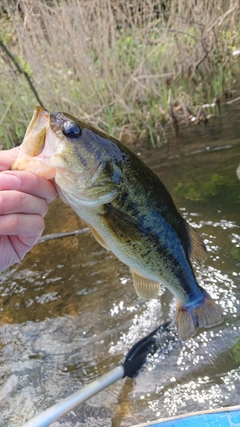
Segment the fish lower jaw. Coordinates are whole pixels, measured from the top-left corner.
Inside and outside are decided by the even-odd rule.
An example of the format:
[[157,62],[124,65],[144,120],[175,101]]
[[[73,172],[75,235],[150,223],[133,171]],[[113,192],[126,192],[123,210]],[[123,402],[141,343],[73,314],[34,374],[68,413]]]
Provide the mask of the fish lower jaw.
[[56,169],[41,162],[42,161],[31,160],[31,158],[17,158],[15,162],[11,165],[11,170],[26,171],[31,172],[39,176],[41,176],[48,180],[49,180],[54,178],[56,174]]
[[[92,209],[94,210],[98,205],[98,201],[96,202],[83,197],[81,194],[85,189],[76,189],[67,188],[72,186],[71,182],[63,182],[56,173],[55,182],[58,193],[62,200],[72,208],[82,220],[86,221],[89,217],[90,211]],[[64,191],[63,189],[64,186]]]
[[86,189],[83,183],[83,186],[81,186],[72,180],[67,179],[61,175],[58,175],[57,171],[55,180],[60,197],[64,200],[64,202],[69,204],[74,211],[79,215],[79,217],[86,221],[92,214],[92,211],[96,211],[100,208],[106,203],[110,203],[115,196],[116,192],[114,191],[100,196],[94,197],[88,196]]

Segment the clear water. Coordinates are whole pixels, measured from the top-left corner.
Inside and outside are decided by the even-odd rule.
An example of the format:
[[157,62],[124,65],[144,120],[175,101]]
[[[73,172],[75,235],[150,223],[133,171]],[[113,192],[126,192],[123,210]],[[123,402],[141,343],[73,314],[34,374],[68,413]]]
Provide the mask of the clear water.
[[[23,262],[2,274],[0,283],[0,426],[11,427],[19,426],[54,403],[74,392],[115,366],[122,360],[133,343],[167,320],[175,317],[175,303],[169,292],[163,291],[158,300],[145,301],[137,297],[133,288],[128,268],[101,247],[89,233],[82,235],[48,241],[37,245],[25,258]],[[186,218],[202,235],[209,251],[208,259],[202,269],[197,270],[197,278],[224,309],[226,314],[224,322],[210,330],[201,332],[184,344],[177,342],[162,354],[158,352],[148,360],[144,369],[136,378],[120,380],[58,421],[52,426],[81,427],[86,426],[123,427],[159,418],[192,411],[240,404],[240,183],[236,176],[236,169],[240,161],[240,121],[237,107],[219,119],[213,119],[208,126],[181,130],[181,135],[155,151],[136,148],[140,155],[161,178],[170,191],[178,207]],[[47,219],[46,233],[74,230],[84,226],[71,210],[58,199],[51,206]]]

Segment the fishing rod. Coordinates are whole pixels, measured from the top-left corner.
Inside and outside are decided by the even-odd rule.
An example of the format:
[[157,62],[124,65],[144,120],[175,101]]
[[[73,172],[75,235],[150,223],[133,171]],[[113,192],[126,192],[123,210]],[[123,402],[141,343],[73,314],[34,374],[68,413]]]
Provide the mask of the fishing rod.
[[170,343],[176,342],[176,333],[173,332],[171,328],[171,322],[170,321],[159,326],[149,334],[133,345],[127,354],[123,363],[95,380],[78,391],[72,394],[68,397],[55,404],[23,425],[21,427],[47,427],[52,423],[70,411],[78,405],[82,403],[120,379],[126,377],[133,378],[137,376],[142,369],[145,362],[146,362],[147,356],[152,355],[159,349],[161,354],[165,350],[167,351]]

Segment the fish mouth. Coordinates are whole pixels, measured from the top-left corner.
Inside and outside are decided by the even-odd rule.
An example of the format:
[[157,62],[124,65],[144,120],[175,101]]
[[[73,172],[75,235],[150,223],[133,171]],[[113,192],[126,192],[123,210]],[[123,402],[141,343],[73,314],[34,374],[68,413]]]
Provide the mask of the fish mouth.
[[50,125],[50,113],[46,111],[41,107],[37,106],[34,111],[33,116],[29,124],[24,137],[23,144],[24,150],[27,155],[34,157],[40,154],[44,147],[45,139],[47,130]]
[[36,134],[42,130],[47,128],[47,124],[49,126],[50,117],[50,113],[45,110],[41,107],[37,106],[38,107],[35,107],[33,115],[28,127],[26,131],[25,138],[23,139],[28,139],[31,132],[36,132]]
[[41,156],[45,146],[47,130],[50,128],[50,113],[46,111],[41,107],[37,106],[34,111],[33,116],[29,124],[25,134],[23,142],[20,147],[19,155],[12,165],[10,170],[26,170],[37,174],[43,176],[48,179],[54,178],[56,171],[44,162],[42,161]]

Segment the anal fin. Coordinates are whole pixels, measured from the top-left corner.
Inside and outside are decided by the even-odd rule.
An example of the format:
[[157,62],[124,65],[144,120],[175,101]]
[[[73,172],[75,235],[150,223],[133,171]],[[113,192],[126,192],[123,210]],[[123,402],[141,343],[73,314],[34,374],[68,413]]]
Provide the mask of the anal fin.
[[131,272],[132,274],[134,287],[136,292],[139,297],[148,299],[157,298],[159,293],[160,287],[160,283],[146,278],[140,275],[133,270],[131,268]]

